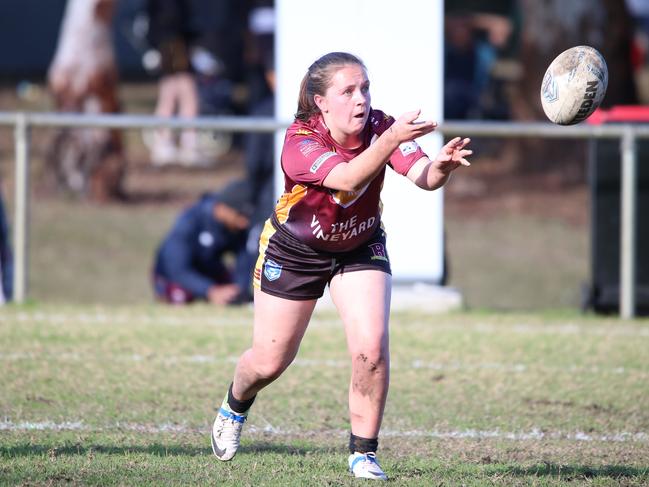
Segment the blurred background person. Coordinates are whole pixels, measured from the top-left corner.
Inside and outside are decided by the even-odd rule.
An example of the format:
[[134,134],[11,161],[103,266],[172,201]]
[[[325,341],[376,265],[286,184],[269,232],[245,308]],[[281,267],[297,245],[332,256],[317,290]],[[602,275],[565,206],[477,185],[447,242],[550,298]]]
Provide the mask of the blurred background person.
[[248,233],[252,211],[250,187],[247,181],[234,181],[218,192],[203,195],[197,202],[182,212],[156,252],[154,268],[154,291],[158,300],[172,304],[185,304],[198,300],[204,300],[218,305],[237,304],[251,300],[252,271],[257,255],[256,245],[248,245]]
[[[180,116],[186,118],[195,118],[199,112],[198,94],[190,59],[190,44],[194,35],[189,24],[189,3],[183,0],[146,0],[146,13],[149,21],[147,38],[153,49],[147,52],[144,59],[145,65],[159,72],[157,103],[154,114],[162,117]],[[181,147],[183,160],[189,163],[196,163],[198,159],[195,130],[183,130],[179,147],[170,128],[154,130],[146,140],[151,152],[151,159],[154,164],[161,165],[179,162]]]
[[[252,65],[257,67],[260,75],[254,78],[257,82],[251,82],[251,106],[249,115],[255,117],[274,117],[275,87],[274,46],[275,14],[272,0],[266,1],[261,0],[256,2],[250,12],[248,27],[251,37]],[[252,225],[251,234],[259,235],[265,221],[271,213],[275,204],[274,175],[274,133],[252,132],[246,134],[244,141],[246,175],[250,182],[255,210],[252,217]]]
[[13,257],[10,240],[10,235],[8,221],[6,217],[2,194],[0,191],[0,305],[12,300],[13,294]]
[[515,0],[486,1],[472,0],[447,0],[445,4],[444,53],[444,118],[449,119],[507,119],[509,110],[504,94],[499,91],[500,87],[494,74],[496,64],[509,47],[515,27],[517,10]]
[[632,59],[632,64],[635,75],[638,92],[639,101],[643,104],[649,104],[649,4],[649,0],[626,0],[626,4],[633,21],[634,27]]
[[[118,83],[118,73],[113,48],[112,21],[116,0],[68,0],[66,7],[55,53],[47,74],[48,86],[54,98],[56,109],[62,111],[92,113],[116,113],[120,111],[117,91]],[[58,133],[49,152],[48,166],[53,168],[61,184],[77,193],[85,193],[94,200],[103,201],[123,196],[122,183],[126,165],[120,131],[114,130],[87,128],[65,128]]]
[[[147,49],[143,57],[143,63],[146,69],[158,75],[158,98],[154,114],[163,117],[178,116],[188,118],[204,115],[229,114],[233,88],[232,78],[236,77],[243,47],[237,41],[243,37],[243,29],[240,19],[243,11],[239,3],[226,0],[146,0],[145,8]],[[188,165],[211,165],[217,156],[228,150],[232,139],[230,134],[202,137],[194,130],[182,130],[177,141],[173,132],[168,129],[161,129],[145,135],[145,141],[150,149],[152,162],[157,165],[177,163]]]

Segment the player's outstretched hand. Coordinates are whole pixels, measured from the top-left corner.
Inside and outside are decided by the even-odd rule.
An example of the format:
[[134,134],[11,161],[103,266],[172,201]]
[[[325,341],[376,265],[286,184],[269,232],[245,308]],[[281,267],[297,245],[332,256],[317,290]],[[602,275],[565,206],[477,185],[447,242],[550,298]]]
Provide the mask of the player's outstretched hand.
[[403,114],[398,118],[390,128],[390,130],[400,143],[415,139],[434,131],[437,126],[437,123],[433,121],[416,121],[422,110],[414,110]]
[[465,149],[470,142],[470,138],[455,137],[442,147],[434,162],[439,168],[443,172],[447,173],[452,171],[461,165],[466,166],[471,166],[470,162],[465,158],[474,153],[471,149]]

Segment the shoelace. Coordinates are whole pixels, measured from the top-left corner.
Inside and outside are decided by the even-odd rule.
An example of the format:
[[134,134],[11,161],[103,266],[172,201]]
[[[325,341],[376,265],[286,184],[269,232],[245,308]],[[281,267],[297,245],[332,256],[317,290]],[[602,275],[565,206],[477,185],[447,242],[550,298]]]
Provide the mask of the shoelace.
[[[221,408],[219,413],[220,419],[216,431],[217,435],[222,439],[229,442],[233,441],[236,437],[237,434],[241,429],[246,418],[245,416],[240,416]],[[228,428],[225,426],[231,426]]]
[[367,463],[374,465],[375,465],[380,468],[380,466],[377,461],[376,456],[374,453],[366,453],[354,459],[352,463],[351,469],[353,470],[356,464],[360,462]]

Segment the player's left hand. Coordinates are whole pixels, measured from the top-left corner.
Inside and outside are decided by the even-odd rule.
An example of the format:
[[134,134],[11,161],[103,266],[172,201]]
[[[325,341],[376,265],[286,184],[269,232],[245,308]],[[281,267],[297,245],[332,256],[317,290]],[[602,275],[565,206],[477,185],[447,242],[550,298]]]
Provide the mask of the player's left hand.
[[455,137],[443,146],[436,158],[434,162],[442,172],[448,173],[460,166],[471,166],[470,162],[466,158],[466,157],[473,154],[472,150],[465,148],[470,143],[470,139],[468,138]]

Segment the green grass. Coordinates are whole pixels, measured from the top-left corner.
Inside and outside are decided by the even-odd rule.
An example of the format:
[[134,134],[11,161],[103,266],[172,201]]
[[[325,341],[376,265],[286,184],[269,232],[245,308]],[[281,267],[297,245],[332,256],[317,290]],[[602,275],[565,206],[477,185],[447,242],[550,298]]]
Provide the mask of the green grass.
[[589,279],[589,260],[588,227],[573,225],[559,219],[512,213],[504,213],[495,217],[487,218],[458,219],[452,217],[446,218],[447,247],[450,275],[450,284],[462,290],[468,307],[507,310],[529,310],[567,308],[579,309],[581,299],[581,288]]
[[[245,430],[241,451],[231,463],[221,463],[212,457],[208,437],[211,421],[232,375],[236,358],[248,345],[251,337],[251,310],[195,306],[181,309],[149,305],[120,306],[35,305],[0,309],[0,485],[354,485],[345,470],[348,425],[346,401],[349,367],[341,325],[334,313],[318,312],[307,333],[296,361],[281,378],[260,394]],[[463,313],[436,315],[395,312],[391,323],[392,381],[380,443],[380,458],[394,485],[647,485],[649,480],[649,358],[649,321],[624,322],[569,313],[521,314]]]
[[39,302],[61,303],[122,304],[145,303],[152,300],[151,275],[155,249],[172,224],[175,217],[182,207],[145,205],[90,205],[79,202],[50,200],[42,204],[35,200],[32,204],[32,219],[30,249],[29,297]]

